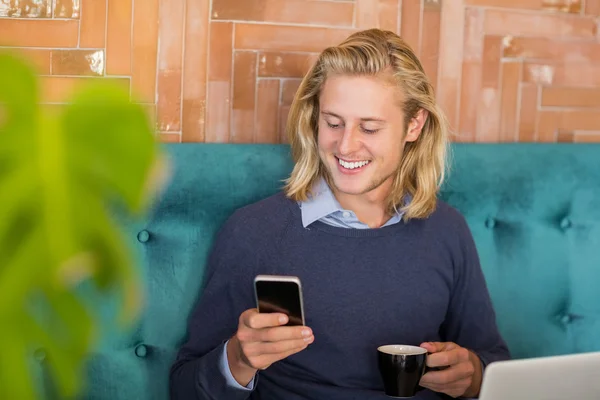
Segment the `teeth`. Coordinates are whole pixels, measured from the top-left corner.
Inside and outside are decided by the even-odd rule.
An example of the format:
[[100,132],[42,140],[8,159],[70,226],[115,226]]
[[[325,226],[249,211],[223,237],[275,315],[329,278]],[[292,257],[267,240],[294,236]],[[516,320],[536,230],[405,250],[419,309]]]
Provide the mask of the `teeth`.
[[348,169],[353,169],[362,167],[369,163],[369,161],[348,162],[339,159],[338,160],[340,165]]

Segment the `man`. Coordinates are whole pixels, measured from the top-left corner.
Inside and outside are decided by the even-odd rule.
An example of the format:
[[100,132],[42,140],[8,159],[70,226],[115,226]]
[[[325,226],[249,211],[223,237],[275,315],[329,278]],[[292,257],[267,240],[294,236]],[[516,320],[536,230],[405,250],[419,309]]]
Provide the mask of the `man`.
[[[171,391],[173,399],[317,399],[321,400],[386,399],[377,367],[377,346],[388,344],[420,345],[429,351],[428,366],[445,368],[424,374],[417,399],[442,399],[448,396],[477,397],[484,367],[491,362],[509,358],[509,352],[496,327],[494,313],[471,235],[463,216],[436,197],[444,175],[447,140],[447,124],[417,57],[397,34],[373,29],[353,34],[339,46],[326,49],[301,84],[291,108],[287,128],[290,139],[295,166],[283,192],[237,211],[221,229],[209,259],[205,290],[190,320],[189,341],[183,346],[171,371]],[[302,280],[306,327],[281,326],[288,320],[284,314],[259,314],[254,306],[253,279],[257,274],[294,275]]]

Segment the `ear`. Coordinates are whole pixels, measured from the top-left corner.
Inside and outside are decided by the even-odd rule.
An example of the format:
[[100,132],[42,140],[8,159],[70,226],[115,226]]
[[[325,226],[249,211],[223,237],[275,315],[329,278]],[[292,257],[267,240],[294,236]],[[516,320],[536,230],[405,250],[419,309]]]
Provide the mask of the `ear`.
[[417,140],[429,115],[428,111],[424,110],[425,109],[420,109],[415,116],[411,120],[409,124],[406,139],[407,142],[413,142]]

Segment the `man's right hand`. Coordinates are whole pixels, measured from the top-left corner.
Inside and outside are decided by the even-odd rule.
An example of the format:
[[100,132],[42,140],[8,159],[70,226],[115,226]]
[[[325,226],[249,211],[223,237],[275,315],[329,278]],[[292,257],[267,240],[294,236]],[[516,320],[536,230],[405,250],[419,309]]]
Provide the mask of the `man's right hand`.
[[247,386],[252,380],[258,370],[264,370],[274,363],[303,350],[315,340],[311,329],[305,326],[284,326],[289,319],[285,314],[277,313],[259,313],[256,308],[247,310],[240,315],[237,333],[228,343],[227,350],[228,362],[232,375],[240,385]]

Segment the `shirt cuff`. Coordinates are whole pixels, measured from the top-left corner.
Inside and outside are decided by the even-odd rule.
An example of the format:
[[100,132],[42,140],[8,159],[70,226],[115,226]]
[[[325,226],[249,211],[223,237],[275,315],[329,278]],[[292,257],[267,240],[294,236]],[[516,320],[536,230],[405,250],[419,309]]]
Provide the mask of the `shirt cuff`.
[[256,377],[253,378],[246,387],[243,386],[238,383],[233,376],[229,367],[227,355],[227,345],[229,341],[227,341],[223,347],[223,351],[221,355],[220,370],[223,375],[226,379],[227,383],[230,387],[247,391],[252,391],[254,388]]

